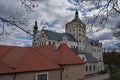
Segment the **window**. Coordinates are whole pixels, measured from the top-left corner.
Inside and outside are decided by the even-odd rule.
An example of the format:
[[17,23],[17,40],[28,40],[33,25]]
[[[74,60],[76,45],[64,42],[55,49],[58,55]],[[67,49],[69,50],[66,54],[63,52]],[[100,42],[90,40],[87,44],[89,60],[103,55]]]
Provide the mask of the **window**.
[[38,75],[37,73],[36,80],[48,80],[48,73],[39,73]]
[[86,73],[88,70],[88,66],[86,66]]
[[81,34],[78,35],[81,36]]
[[93,70],[95,70],[95,64],[93,67]]
[[49,42],[49,46],[51,44],[50,40]]
[[66,75],[66,79],[68,79],[68,75]]
[[84,61],[84,56],[83,59]]
[[71,28],[70,31],[71,33]]
[[79,42],[81,42],[81,39],[79,39]]
[[52,43],[55,44],[55,42]]
[[84,43],[85,43],[84,39],[83,42]]
[[89,71],[91,71],[91,64],[89,67]]
[[75,34],[72,35],[75,36]]
[[84,29],[83,32],[84,34]]
[[83,34],[83,39],[85,37]]
[[74,27],[73,30],[74,32]]
[[68,70],[68,67],[66,67],[66,70]]

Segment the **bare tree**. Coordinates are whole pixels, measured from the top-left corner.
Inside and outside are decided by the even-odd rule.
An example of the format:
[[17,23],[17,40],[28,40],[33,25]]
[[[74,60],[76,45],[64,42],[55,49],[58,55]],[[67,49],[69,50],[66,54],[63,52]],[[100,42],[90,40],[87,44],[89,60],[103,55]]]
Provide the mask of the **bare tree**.
[[[88,20],[87,24],[88,24],[90,29],[92,32],[96,32],[99,31],[105,27],[108,22],[109,22],[110,18],[114,18],[120,16],[120,1],[118,0],[75,0],[78,2],[75,4],[79,5],[79,8],[82,12],[87,13],[88,11],[97,10],[99,10],[96,12],[98,13],[90,17],[87,16],[86,18],[89,18],[86,20]],[[97,27],[98,25],[98,29],[95,31],[92,30],[92,27],[95,26]]]
[[[96,10],[94,9],[98,10],[98,11],[97,15],[94,15],[90,17],[88,16],[86,16],[87,20],[87,23],[89,27],[87,28],[92,32],[97,32],[103,29],[104,27],[105,29],[105,25],[109,22],[110,17],[111,18],[120,16],[120,1],[118,0],[74,0],[72,1],[77,1],[77,3],[75,5],[79,6],[80,11],[84,12],[84,13],[89,11]],[[20,24],[25,25],[27,25],[28,22],[24,17],[20,17],[22,15],[18,14],[20,13],[16,13],[11,17],[13,18],[8,19],[4,18],[1,16],[0,15],[0,19],[3,23],[3,26],[4,24],[4,23],[8,23],[15,26],[20,29],[29,34],[32,34],[27,30],[24,29],[26,28],[22,28]],[[32,12],[34,8],[38,7],[39,5],[36,0],[20,0],[21,2],[21,6],[25,8],[27,12]],[[94,31],[93,30],[93,26],[99,27]],[[1,33],[0,34],[3,34],[4,33],[4,25],[3,27],[3,32]],[[16,15],[17,15],[18,18],[19,16],[20,18],[21,19],[16,18],[15,14]]]
[[[27,30],[21,26],[28,26],[29,22],[25,17],[26,16],[23,16],[20,12],[16,11],[12,13],[6,18],[5,18],[2,16],[0,16],[0,20],[3,25],[2,28],[3,26],[2,31],[0,34],[0,35],[4,35],[3,34],[8,32],[5,32],[5,25],[4,27],[5,23],[6,23],[10,25],[15,26],[15,27],[20,29],[28,34],[32,35],[33,34],[29,31],[31,30]],[[25,8],[27,13],[30,14],[28,13],[33,12],[33,9],[39,6],[38,5],[38,4],[34,2],[37,0],[20,0],[21,4],[22,5],[20,6]],[[13,31],[15,29],[14,27]]]

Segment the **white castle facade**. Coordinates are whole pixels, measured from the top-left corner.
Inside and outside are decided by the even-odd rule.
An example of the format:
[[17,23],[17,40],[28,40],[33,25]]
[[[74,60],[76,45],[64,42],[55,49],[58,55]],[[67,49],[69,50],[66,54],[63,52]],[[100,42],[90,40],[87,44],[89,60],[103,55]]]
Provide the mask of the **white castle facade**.
[[87,75],[97,73],[99,71],[103,71],[104,69],[103,56],[102,47],[102,43],[101,43],[97,40],[90,39],[87,37],[86,36],[86,25],[80,20],[78,15],[78,11],[76,11],[75,14],[75,18],[71,21],[66,24],[65,29],[66,32],[64,33],[59,33],[49,30],[43,29],[40,31],[38,31],[37,21],[36,20],[33,32],[34,35],[33,40],[33,46],[42,46],[46,45],[55,44],[57,46],[59,46],[60,43],[66,43],[71,50],[72,50],[82,59],[86,62],[85,67],[86,76]]

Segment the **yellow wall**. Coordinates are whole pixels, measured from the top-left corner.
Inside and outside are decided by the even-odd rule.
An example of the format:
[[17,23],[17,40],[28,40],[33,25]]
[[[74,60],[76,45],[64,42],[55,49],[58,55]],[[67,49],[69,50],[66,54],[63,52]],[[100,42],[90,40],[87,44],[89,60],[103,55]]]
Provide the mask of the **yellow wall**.
[[65,68],[64,69],[62,73],[62,80],[76,80],[84,78],[85,73],[85,69],[84,65],[67,65],[63,67]]

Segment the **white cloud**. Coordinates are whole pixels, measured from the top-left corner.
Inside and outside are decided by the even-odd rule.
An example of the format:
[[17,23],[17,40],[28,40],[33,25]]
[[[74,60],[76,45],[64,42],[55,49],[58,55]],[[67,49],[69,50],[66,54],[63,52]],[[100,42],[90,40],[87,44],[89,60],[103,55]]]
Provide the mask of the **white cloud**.
[[[43,28],[42,27],[41,25],[40,27],[40,22],[44,20],[45,21],[52,22],[50,21],[55,21],[56,23],[54,27],[51,28],[49,28],[58,32],[64,32],[65,27],[65,23],[66,23],[73,19],[74,17],[74,11],[70,11],[66,9],[73,6],[75,9],[74,5],[70,4],[67,0],[37,0],[37,4],[39,4],[39,7],[35,8],[34,11],[35,12],[30,13],[26,13],[25,9],[21,6],[20,0],[11,0],[13,1],[7,0],[0,0],[0,16],[9,17],[10,13],[17,11],[19,12],[30,21],[30,24],[27,26],[20,26],[23,28],[27,30],[31,30],[31,32],[33,27],[35,19],[37,18],[39,29]],[[17,36],[19,35],[24,37],[28,36],[27,34],[22,31],[18,29],[14,31],[10,28],[12,27],[7,27],[5,30],[11,35],[7,36],[5,34],[4,39],[0,36],[0,44],[17,45],[23,46],[27,44],[31,44],[32,41],[30,40],[28,40],[24,38],[16,38],[16,34]],[[109,26],[112,26],[110,27],[106,27],[106,28],[100,31],[95,33],[91,36],[92,35],[88,35],[90,36],[97,39],[104,40],[103,42],[107,44],[108,42],[111,43],[111,41],[109,40],[114,39],[111,37],[113,37],[111,33],[112,33],[111,29],[109,29],[114,26],[114,24],[113,26],[115,20],[117,19],[117,21],[120,19],[118,18],[114,19],[110,19],[112,23],[113,24],[109,24]],[[93,11],[89,11],[86,16],[92,16],[98,13],[98,10],[91,10]],[[82,13],[79,13],[79,16],[81,20],[87,19],[83,16],[82,17]],[[1,27],[0,27],[1,30],[3,28]],[[94,29],[98,29],[96,28],[98,27],[94,28]],[[106,40],[108,41],[105,41]]]

